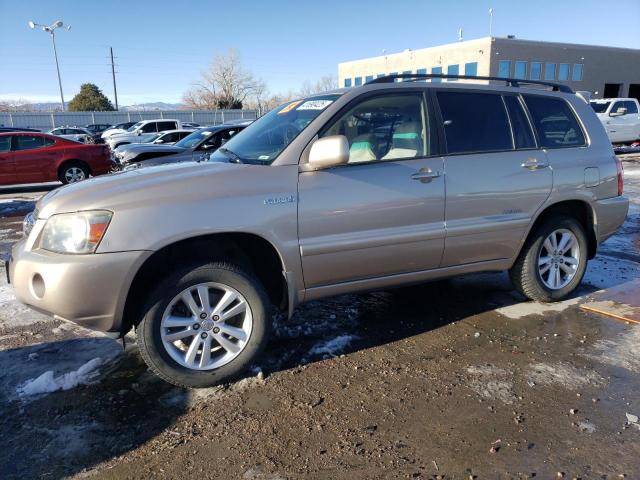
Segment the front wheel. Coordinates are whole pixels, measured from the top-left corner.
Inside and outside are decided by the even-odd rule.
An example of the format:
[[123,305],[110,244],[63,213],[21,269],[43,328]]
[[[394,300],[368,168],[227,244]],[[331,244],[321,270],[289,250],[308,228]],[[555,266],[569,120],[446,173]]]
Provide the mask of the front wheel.
[[510,276],[517,290],[530,299],[543,302],[551,302],[561,300],[575,290],[582,280],[586,269],[588,253],[588,243],[584,228],[578,221],[571,217],[562,215],[557,215],[546,220],[531,234],[522,250],[518,259],[510,271]]
[[138,345],[143,358],[152,371],[168,382],[181,387],[207,387],[226,382],[237,377],[255,362],[268,341],[271,326],[270,305],[262,285],[248,272],[224,261],[209,264],[189,267],[168,276],[150,294],[144,316],[137,328]]

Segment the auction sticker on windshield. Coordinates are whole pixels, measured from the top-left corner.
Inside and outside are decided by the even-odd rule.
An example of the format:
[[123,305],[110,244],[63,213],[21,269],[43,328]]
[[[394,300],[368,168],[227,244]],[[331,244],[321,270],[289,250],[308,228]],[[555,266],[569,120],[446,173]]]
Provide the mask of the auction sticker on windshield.
[[305,102],[296,109],[298,110],[323,110],[334,101],[332,100],[322,99],[320,100],[310,100]]
[[278,115],[281,115],[287,113],[303,102],[302,100],[298,100],[300,101],[295,101],[287,105],[281,109],[278,113]]

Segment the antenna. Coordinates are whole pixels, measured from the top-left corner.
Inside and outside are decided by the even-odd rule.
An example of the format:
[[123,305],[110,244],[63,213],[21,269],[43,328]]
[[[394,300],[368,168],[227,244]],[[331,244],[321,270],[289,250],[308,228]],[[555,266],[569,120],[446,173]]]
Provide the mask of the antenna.
[[490,37],[492,36],[492,32],[493,14],[493,8],[489,8],[488,13],[489,11],[489,35]]
[[462,26],[459,30],[458,34],[459,36],[458,40],[461,41],[463,41],[463,30]]

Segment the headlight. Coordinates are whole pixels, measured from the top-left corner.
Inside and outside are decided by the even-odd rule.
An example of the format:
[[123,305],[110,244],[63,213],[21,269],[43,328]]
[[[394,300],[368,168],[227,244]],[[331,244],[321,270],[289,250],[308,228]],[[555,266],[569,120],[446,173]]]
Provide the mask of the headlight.
[[112,213],[107,211],[89,211],[54,215],[47,220],[40,237],[39,248],[50,251],[60,253],[81,254],[94,253],[105,233],[111,219]]

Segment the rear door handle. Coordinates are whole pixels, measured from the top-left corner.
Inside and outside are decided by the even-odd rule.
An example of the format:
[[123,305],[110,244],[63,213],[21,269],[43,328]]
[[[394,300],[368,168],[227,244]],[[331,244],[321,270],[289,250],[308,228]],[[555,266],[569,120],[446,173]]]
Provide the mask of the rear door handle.
[[549,166],[548,162],[546,160],[538,161],[538,159],[534,157],[529,157],[525,162],[521,164],[522,167],[531,170],[535,170],[545,168]]
[[440,171],[433,171],[429,168],[422,168],[415,173],[411,175],[411,179],[420,181],[423,183],[427,183],[431,182],[435,178],[441,177]]

